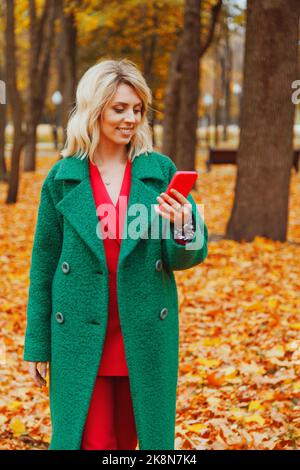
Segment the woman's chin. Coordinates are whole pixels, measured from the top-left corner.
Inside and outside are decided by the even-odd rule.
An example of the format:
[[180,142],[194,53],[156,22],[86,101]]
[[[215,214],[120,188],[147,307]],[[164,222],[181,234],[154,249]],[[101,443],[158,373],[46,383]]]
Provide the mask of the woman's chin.
[[129,136],[122,136],[115,140],[116,143],[129,143],[132,137],[131,135]]

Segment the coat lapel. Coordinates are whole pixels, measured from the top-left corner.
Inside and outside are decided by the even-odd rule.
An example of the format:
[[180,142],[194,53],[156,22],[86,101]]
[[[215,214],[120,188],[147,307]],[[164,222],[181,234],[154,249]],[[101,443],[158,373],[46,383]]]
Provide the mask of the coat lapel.
[[[60,211],[89,247],[98,259],[102,269],[107,272],[107,267],[104,246],[101,236],[101,229],[90,182],[88,158],[80,159],[74,156],[64,158],[54,179],[68,181],[67,186],[68,190],[64,197],[56,204],[56,209]],[[120,266],[142,238],[147,237],[147,232],[151,225],[158,217],[153,207],[157,202],[156,198],[159,192],[151,187],[148,180],[157,180],[164,182],[165,178],[160,166],[152,153],[136,156],[132,162],[131,173],[131,185],[128,203],[124,223],[118,265]],[[142,230],[135,239],[130,232],[130,225],[137,217],[142,221]],[[139,212],[134,213],[137,204],[142,204],[143,209],[142,218]]]

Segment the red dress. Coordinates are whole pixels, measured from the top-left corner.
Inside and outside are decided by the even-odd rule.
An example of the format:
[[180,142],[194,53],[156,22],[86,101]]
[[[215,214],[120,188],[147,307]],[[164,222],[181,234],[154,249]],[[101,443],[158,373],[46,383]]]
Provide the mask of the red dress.
[[[103,241],[109,275],[109,290],[108,319],[106,335],[101,362],[98,371],[98,376],[128,376],[128,370],[127,366],[123,339],[119,317],[117,296],[116,283],[116,274],[121,241],[122,230],[130,192],[131,178],[131,162],[129,159],[126,165],[122,184],[117,203],[114,205],[107,191],[99,170],[96,165],[89,161],[91,185],[94,197],[96,208],[101,204],[110,204],[114,206],[116,211],[116,239],[109,236],[103,237]],[[108,219],[105,211],[101,211],[102,216],[98,214],[101,227],[102,233],[106,232],[105,228],[106,224],[101,222],[102,218]],[[121,205],[119,205],[120,196],[123,196]],[[119,211],[120,213],[120,231],[119,228]]]
[[[98,168],[89,159],[90,177],[91,185],[94,197],[96,208],[101,204],[106,204],[113,205],[116,210],[116,234],[114,230],[115,239],[109,236],[103,237],[103,242],[106,256],[106,260],[109,273],[109,291],[108,320],[106,336],[100,365],[98,371],[98,376],[129,376],[126,360],[124,344],[119,317],[117,296],[116,283],[116,274],[121,243],[121,237],[124,220],[126,214],[131,184],[131,167],[132,163],[129,159],[126,165],[122,184],[116,205],[115,207],[107,191]],[[104,221],[101,225],[101,218],[107,219],[106,211],[101,211],[102,216],[98,214],[102,232],[104,234],[106,225]],[[186,242],[182,240],[175,240],[180,244],[185,244]],[[121,205],[119,206],[120,196],[123,196]],[[120,231],[119,228],[119,211],[120,213]]]

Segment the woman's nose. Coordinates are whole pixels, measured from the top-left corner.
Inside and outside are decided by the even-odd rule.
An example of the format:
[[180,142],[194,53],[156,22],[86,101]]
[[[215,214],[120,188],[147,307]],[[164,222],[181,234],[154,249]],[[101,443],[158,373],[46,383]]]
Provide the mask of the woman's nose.
[[133,111],[128,111],[125,116],[125,121],[130,122],[135,122],[136,118]]

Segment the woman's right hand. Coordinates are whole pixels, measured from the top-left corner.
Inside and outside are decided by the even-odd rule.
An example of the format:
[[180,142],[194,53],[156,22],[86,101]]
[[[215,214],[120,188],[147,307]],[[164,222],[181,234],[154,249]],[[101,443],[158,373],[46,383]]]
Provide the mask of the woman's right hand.
[[[37,385],[41,387],[46,385],[47,383],[45,379],[46,379],[47,371],[47,366],[48,362],[29,362],[28,365],[28,369],[31,377],[33,378]],[[39,371],[38,368],[38,364],[40,364]]]

